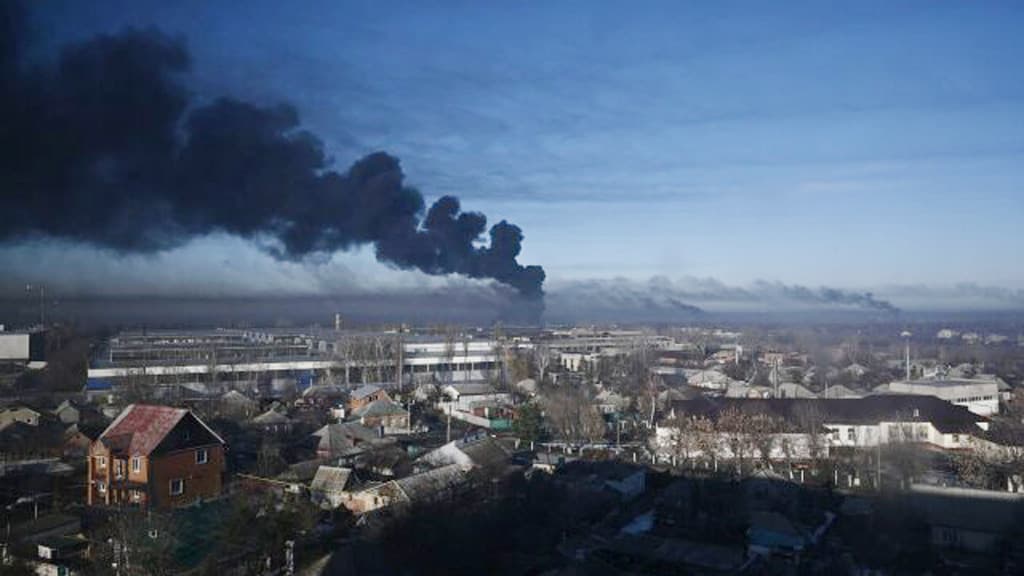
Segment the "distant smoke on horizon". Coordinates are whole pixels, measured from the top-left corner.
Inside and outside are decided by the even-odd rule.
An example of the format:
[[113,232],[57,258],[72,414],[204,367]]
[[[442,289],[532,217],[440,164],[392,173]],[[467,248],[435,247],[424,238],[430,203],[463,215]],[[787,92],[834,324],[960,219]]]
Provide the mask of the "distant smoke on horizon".
[[643,282],[623,278],[576,280],[559,283],[551,288],[547,304],[552,313],[584,318],[605,319],[617,315],[628,316],[628,310],[636,316],[667,320],[690,317],[712,310],[742,309],[770,311],[781,308],[842,309],[875,311],[890,315],[898,314],[900,310],[890,302],[876,297],[870,292],[859,292],[827,287],[812,288],[804,286],[759,280],[748,286],[732,286],[711,278],[687,278],[673,280],[659,275]]
[[519,227],[502,220],[489,228],[482,213],[463,211],[458,198],[443,196],[427,209],[422,193],[407,184],[398,159],[381,151],[365,156],[343,172],[336,172],[320,138],[302,128],[298,113],[290,104],[263,107],[227,97],[197,106],[182,81],[191,64],[184,42],[155,30],[130,30],[63,47],[55,66],[30,66],[24,60],[26,15],[21,3],[0,0],[0,124],[0,202],[0,244],[50,237],[106,249],[122,254],[149,254],[178,247],[200,236],[225,233],[249,240],[279,260],[305,261],[370,244],[378,261],[432,275],[456,274],[508,285],[535,310],[542,309],[544,269],[518,263],[523,235]]
[[[403,276],[385,284],[345,283],[345,274],[360,275],[352,269],[323,280],[316,291],[289,292],[283,285],[279,291],[245,291],[235,283],[218,290],[167,290],[162,292],[126,291],[122,285],[118,290],[70,292],[59,282],[47,286],[49,318],[94,325],[203,326],[226,325],[282,325],[329,324],[337,311],[354,322],[461,323],[482,326],[498,321],[508,324],[536,324],[537,313],[512,296],[513,288],[454,276],[441,278]],[[879,286],[879,293],[900,298],[899,314],[887,311],[898,307],[879,296],[864,298],[865,292],[841,290],[840,298],[833,288],[817,289],[760,281],[739,287],[712,278],[654,278],[648,280],[598,279],[554,282],[546,293],[544,319],[547,324],[578,323],[664,324],[733,321],[803,322],[821,320],[902,322],[917,319],[961,318],[996,313],[998,318],[1019,320],[1024,310],[1024,291],[965,284],[942,286]],[[14,325],[38,318],[38,300],[24,292],[24,284],[0,291],[0,320]],[[331,293],[331,286],[343,288]]]

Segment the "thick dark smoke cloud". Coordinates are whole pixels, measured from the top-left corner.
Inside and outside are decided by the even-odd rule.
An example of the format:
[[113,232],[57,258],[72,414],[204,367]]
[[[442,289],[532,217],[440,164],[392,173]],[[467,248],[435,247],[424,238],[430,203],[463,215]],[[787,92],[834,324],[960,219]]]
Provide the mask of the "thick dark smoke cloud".
[[488,229],[484,214],[463,211],[457,198],[443,197],[427,209],[421,192],[406,184],[398,159],[381,151],[362,158],[343,173],[335,171],[320,139],[302,128],[297,110],[287,105],[263,107],[228,98],[197,107],[183,83],[191,62],[183,41],[152,30],[132,30],[65,47],[54,66],[32,67],[22,61],[26,17],[19,4],[0,0],[3,36],[0,57],[3,94],[0,98],[0,243],[40,236],[58,238],[128,253],[147,253],[180,246],[195,237],[221,231],[252,240],[279,259],[300,260],[368,244],[373,245],[378,259],[401,268],[495,280],[512,287],[524,298],[538,300],[543,296],[544,269],[517,263],[523,235],[518,226],[502,221]]

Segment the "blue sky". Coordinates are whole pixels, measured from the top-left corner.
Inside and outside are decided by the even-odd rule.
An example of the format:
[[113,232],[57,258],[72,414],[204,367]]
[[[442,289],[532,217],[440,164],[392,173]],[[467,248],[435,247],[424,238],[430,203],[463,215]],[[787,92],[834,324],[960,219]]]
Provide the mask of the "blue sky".
[[[193,89],[202,98],[230,95],[265,103],[287,100],[297,105],[307,126],[325,140],[341,168],[368,151],[383,149],[400,156],[409,179],[429,197],[458,194],[466,207],[518,223],[527,235],[521,261],[545,266],[552,284],[592,278],[714,278],[733,285],[762,280],[866,289],[897,285],[949,285],[965,283],[1023,289],[1024,219],[1024,34],[1024,5],[1019,3],[855,2],[762,3],[750,2],[278,2],[174,2],[127,0],[116,2],[39,2],[34,9],[40,54],[61,43],[131,26],[153,26],[186,37],[194,58]],[[237,242],[213,237],[160,258],[182,270],[206,271],[230,259],[284,278],[293,274]],[[407,282],[410,275],[387,270],[364,251],[333,258],[334,278]],[[26,268],[56,266],[67,252],[45,247],[0,254]],[[104,264],[130,276],[133,261]],[[99,261],[113,257],[98,253],[79,257]]]

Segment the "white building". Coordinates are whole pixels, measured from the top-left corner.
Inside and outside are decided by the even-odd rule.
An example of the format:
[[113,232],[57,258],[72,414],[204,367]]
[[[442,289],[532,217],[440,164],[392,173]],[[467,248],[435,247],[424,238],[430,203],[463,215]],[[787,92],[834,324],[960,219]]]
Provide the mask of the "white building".
[[875,394],[907,394],[932,396],[966,408],[977,415],[988,416],[999,413],[999,385],[997,379],[977,378],[965,379],[928,379],[905,381],[897,381],[875,388]]
[[[987,418],[930,396],[894,395],[844,399],[772,399],[704,398],[675,402],[655,432],[655,450],[665,459],[677,455],[682,445],[689,449],[694,443],[680,442],[679,430],[670,424],[681,416],[695,416],[715,422],[725,410],[735,409],[754,417],[769,417],[782,424],[783,430],[771,436],[771,441],[762,441],[764,434],[711,428],[704,444],[714,447],[714,457],[721,459],[734,458],[734,448],[742,446],[748,457],[760,457],[761,448],[768,445],[771,459],[802,459],[808,457],[813,446],[821,447],[823,457],[833,448],[868,448],[899,442],[930,444],[943,449],[974,448],[972,438],[979,437],[989,428]],[[685,455],[690,458],[706,457],[694,448]],[[815,438],[809,427],[820,429]]]
[[30,358],[30,335],[26,333],[22,333],[4,332],[0,331],[0,362],[27,362]]
[[733,381],[733,379],[718,370],[709,369],[705,370],[687,370],[687,377],[688,384],[695,387],[716,390],[726,390]]

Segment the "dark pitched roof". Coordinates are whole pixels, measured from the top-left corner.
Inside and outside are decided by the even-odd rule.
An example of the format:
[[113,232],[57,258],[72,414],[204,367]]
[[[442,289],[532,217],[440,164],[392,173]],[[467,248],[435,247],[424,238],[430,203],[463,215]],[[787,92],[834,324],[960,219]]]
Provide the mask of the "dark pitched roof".
[[800,423],[802,410],[815,410],[820,414],[822,423],[853,425],[876,424],[880,422],[929,422],[943,433],[979,432],[978,423],[988,422],[987,418],[972,413],[964,407],[955,405],[935,397],[919,395],[897,395],[893,394],[860,398],[833,398],[825,399],[783,398],[761,399],[737,398],[703,398],[673,402],[671,407],[679,414],[701,415],[714,419],[725,409],[734,408],[753,413],[771,415],[792,423]]
[[104,429],[104,426],[87,423],[74,423],[65,430],[65,437],[78,432],[90,440],[95,440],[101,435]]
[[1024,498],[1019,494],[1000,492],[915,485],[905,497],[911,504],[921,511],[929,524],[990,533],[1005,533],[1024,519]]
[[510,458],[510,451],[501,442],[494,438],[489,436],[485,436],[475,440],[462,443],[458,446],[472,461],[477,467],[496,467],[506,465]]
[[308,482],[314,478],[320,466],[324,464],[326,460],[320,459],[313,459],[295,463],[289,466],[287,470],[278,475],[278,479],[285,481]]
[[320,449],[339,454],[349,449],[354,448],[357,444],[370,443],[379,438],[377,432],[358,423],[352,422],[328,424],[312,434],[319,438],[318,447]]
[[456,464],[452,464],[393,481],[409,502],[424,501],[429,500],[435,496],[460,484],[465,480],[465,472]]
[[481,434],[452,441],[422,456],[421,460],[433,466],[440,466],[454,463],[467,464],[475,467],[488,468],[500,467],[508,463],[512,452],[496,439],[488,435]]
[[[125,408],[101,435],[100,439],[112,450],[135,455],[149,455],[185,417],[191,414],[187,409],[153,405],[133,404]],[[219,442],[224,443],[221,438],[193,415],[192,417],[211,433]]]
[[258,425],[275,425],[290,424],[291,420],[288,416],[276,410],[271,409],[255,417],[251,421],[252,423]]

